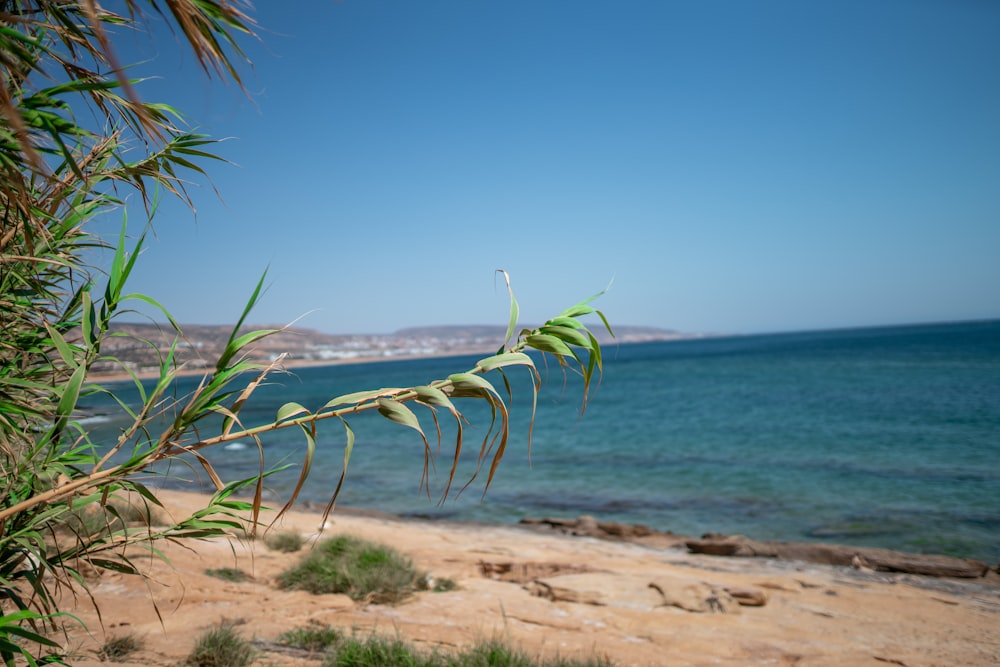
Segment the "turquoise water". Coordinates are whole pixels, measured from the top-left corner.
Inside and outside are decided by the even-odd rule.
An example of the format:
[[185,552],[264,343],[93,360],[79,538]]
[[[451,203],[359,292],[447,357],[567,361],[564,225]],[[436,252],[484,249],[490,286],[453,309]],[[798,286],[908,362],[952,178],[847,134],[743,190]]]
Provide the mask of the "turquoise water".
[[[369,414],[350,421],[358,437],[340,504],[414,516],[506,523],[525,517],[594,515],[600,519],[639,523],[688,535],[716,532],[744,534],[760,539],[825,541],[974,557],[995,563],[1000,559],[1000,321],[704,339],[607,347],[604,377],[584,417],[579,417],[579,382],[549,364],[536,418],[530,461],[526,450],[530,392],[526,376],[514,376],[513,436],[492,487],[484,498],[482,479],[440,507],[437,502],[450,462],[449,438],[455,433],[444,424],[445,447],[431,478],[431,500],[420,490],[423,446],[413,432]],[[251,424],[272,418],[279,404],[294,400],[314,409],[337,394],[361,389],[419,384],[471,366],[474,356],[302,369],[261,390],[245,420]],[[306,499],[326,501],[341,471],[344,437],[340,426],[321,428],[316,466],[303,494]],[[253,475],[259,462],[255,447],[213,451],[210,458],[226,476]],[[268,435],[263,442],[270,462],[302,460],[302,436],[290,431]],[[490,421],[487,412],[472,404],[462,477],[471,474],[473,455]],[[270,492],[283,498],[294,484],[297,471],[269,477]],[[424,414],[425,431],[434,432],[433,421]],[[175,472],[194,479],[194,473],[174,467]]]

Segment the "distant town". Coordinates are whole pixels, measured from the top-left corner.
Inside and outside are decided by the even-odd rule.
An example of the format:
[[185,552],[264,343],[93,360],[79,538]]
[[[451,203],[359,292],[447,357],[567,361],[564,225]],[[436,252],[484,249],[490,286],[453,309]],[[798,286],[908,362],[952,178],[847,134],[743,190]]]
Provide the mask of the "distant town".
[[[283,363],[289,366],[470,354],[489,354],[496,351],[503,342],[506,327],[493,325],[456,325],[406,328],[389,334],[334,335],[303,328],[287,328],[253,345],[248,351],[254,361],[263,362],[272,361],[284,354]],[[181,325],[182,337],[168,325],[117,323],[114,328],[115,335],[106,338],[102,345],[102,355],[115,359],[99,361],[91,369],[95,375],[134,373],[140,375],[158,371],[160,364],[175,344],[174,361],[190,371],[210,368],[222,352],[231,333],[231,327],[220,325]],[[695,336],[656,327],[630,326],[615,327],[615,339],[595,326],[593,330],[602,345],[673,340]],[[262,325],[246,327],[245,332],[282,327]]]

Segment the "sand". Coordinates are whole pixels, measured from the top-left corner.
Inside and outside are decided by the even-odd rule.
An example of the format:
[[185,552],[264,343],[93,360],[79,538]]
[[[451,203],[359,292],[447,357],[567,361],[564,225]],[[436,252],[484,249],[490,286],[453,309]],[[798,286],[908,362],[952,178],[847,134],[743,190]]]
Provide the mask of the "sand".
[[[97,650],[108,636],[137,633],[146,643],[130,664],[176,666],[186,657],[201,632],[227,620],[266,650],[280,633],[315,620],[362,634],[381,632],[404,638],[426,649],[448,650],[500,635],[533,654],[608,657],[618,665],[660,665],[943,666],[1000,664],[1000,589],[995,576],[977,580],[948,580],[797,563],[691,554],[681,547],[664,548],[537,532],[522,527],[454,524],[337,513],[324,534],[347,533],[388,544],[411,556],[417,566],[432,576],[456,579],[459,588],[448,592],[421,592],[397,606],[358,604],[341,595],[318,595],[277,589],[274,577],[302,555],[272,552],[259,540],[214,539],[186,545],[162,545],[171,563],[142,559],[151,579],[106,572],[90,585],[101,610],[100,621],[87,596],[66,597],[63,604],[89,626],[91,632],[70,628],[69,643],[76,665],[98,664]],[[275,528],[316,536],[320,516],[309,512],[291,512]],[[205,500],[193,493],[161,492],[172,513],[191,512]],[[319,665],[319,658],[264,651],[257,665]],[[204,574],[207,568],[238,567],[253,575],[253,581],[232,584]],[[767,598],[763,606],[736,605],[728,592]],[[690,611],[709,597],[716,611]],[[525,581],[507,581],[500,573],[508,569]]]

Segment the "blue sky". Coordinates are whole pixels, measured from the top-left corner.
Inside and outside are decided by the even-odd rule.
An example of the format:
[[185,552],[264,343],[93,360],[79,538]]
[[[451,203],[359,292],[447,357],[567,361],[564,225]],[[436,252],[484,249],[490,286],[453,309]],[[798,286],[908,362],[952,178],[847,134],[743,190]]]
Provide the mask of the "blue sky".
[[989,0],[793,2],[518,0],[504,2],[311,0],[295,4],[258,2],[261,42],[246,44],[255,66],[245,73],[249,99],[235,87],[206,81],[168,33],[118,42],[125,56],[149,59],[140,71],[159,75],[139,89],[143,97],[176,105],[197,130],[228,139],[217,151],[234,164],[209,167],[222,202],[206,186],[196,190],[197,220],[175,202],[163,205],[131,288],[160,299],[182,323],[226,323],[235,320],[259,275],[269,266],[268,289],[251,320],[275,324],[291,322],[333,333],[389,332],[404,326],[506,322],[506,296],[494,269],[509,271],[526,322],[537,322],[615,282],[598,304],[614,323],[659,326],[693,332],[760,332],[1000,317],[1000,4]]

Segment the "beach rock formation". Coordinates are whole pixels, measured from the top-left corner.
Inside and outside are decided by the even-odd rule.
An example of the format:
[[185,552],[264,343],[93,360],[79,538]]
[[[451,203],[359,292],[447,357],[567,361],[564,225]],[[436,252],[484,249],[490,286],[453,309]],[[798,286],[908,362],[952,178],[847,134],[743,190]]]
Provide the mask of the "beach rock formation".
[[598,571],[585,565],[538,562],[482,562],[478,565],[483,576],[502,581],[522,584],[524,589],[539,597],[552,601],[645,610],[668,606],[696,613],[739,613],[739,606],[764,606],[767,601],[766,592],[753,588],[729,587],[688,578],[659,576],[655,578],[629,576],[618,573]]
[[684,547],[694,553],[722,556],[769,558],[901,573],[938,577],[981,578],[991,572],[990,566],[979,561],[940,555],[906,553],[887,549],[818,543],[778,542],[757,541],[744,536],[710,533],[696,539],[665,531],[658,531],[643,525],[600,521],[587,514],[576,518],[523,518],[520,523],[526,526],[574,536],[638,543],[659,548]]
[[814,543],[767,542],[754,540],[738,535],[707,534],[699,540],[688,540],[684,543],[691,552],[721,556],[772,558],[786,560],[791,560],[888,572],[895,572],[940,577],[978,578],[983,577],[989,572],[989,566],[979,561],[940,555],[916,554],[900,552],[884,549]]
[[679,546],[689,538],[666,531],[658,531],[641,524],[630,524],[607,521],[599,521],[592,516],[584,515],[574,519],[558,518],[523,518],[519,521],[522,525],[549,530],[568,535],[620,541],[638,542],[662,547]]

